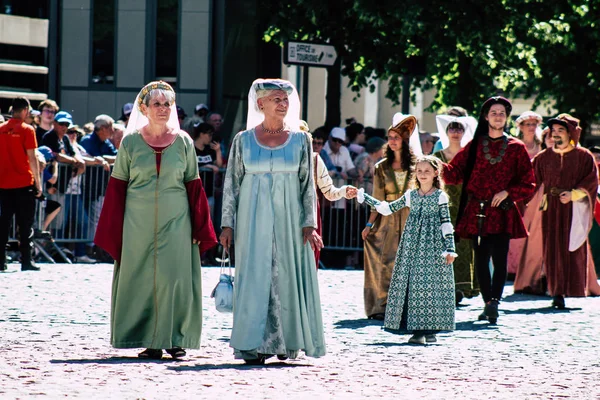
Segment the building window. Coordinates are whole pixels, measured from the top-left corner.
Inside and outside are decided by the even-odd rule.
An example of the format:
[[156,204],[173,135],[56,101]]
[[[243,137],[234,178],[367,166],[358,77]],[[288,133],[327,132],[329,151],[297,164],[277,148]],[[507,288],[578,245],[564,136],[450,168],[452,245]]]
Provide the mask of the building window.
[[0,0],[0,14],[4,14],[18,16],[43,19],[49,19],[49,10],[50,0]]
[[157,15],[160,16],[156,25],[156,50],[155,69],[156,79],[161,79],[174,85],[177,81],[178,49],[179,2],[179,0],[157,0]]
[[92,48],[92,82],[95,84],[114,84],[115,36],[115,0],[95,0],[93,6],[93,19],[92,23],[93,27]]

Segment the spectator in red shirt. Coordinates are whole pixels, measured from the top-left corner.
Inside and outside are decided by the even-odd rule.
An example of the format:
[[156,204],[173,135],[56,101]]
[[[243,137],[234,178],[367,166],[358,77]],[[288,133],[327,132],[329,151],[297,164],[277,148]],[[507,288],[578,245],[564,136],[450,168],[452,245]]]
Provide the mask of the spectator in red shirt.
[[12,118],[7,122],[0,124],[0,270],[6,270],[6,245],[8,241],[9,231],[13,216],[16,215],[16,223],[19,229],[21,258],[21,271],[29,270],[40,271],[34,263],[31,256],[30,238],[34,221],[35,207],[35,201],[42,193],[38,163],[35,153],[37,147],[36,134],[33,127],[24,123],[25,118],[29,115],[31,107],[29,101],[24,98],[14,98],[12,105]]

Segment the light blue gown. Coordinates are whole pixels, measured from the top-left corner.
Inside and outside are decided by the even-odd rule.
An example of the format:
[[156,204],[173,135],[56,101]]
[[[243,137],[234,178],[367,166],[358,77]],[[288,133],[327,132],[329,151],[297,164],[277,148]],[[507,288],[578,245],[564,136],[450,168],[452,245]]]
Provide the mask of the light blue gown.
[[235,350],[236,358],[255,358],[257,353],[286,355],[293,359],[301,349],[309,356],[318,357],[326,355],[318,283],[313,251],[308,243],[303,245],[302,227],[316,227],[316,206],[312,160],[312,146],[309,136],[302,132],[290,132],[286,143],[276,147],[263,146],[256,140],[255,129],[237,133],[232,143],[224,186],[222,226],[234,228],[236,272],[234,294],[233,328],[230,344]]

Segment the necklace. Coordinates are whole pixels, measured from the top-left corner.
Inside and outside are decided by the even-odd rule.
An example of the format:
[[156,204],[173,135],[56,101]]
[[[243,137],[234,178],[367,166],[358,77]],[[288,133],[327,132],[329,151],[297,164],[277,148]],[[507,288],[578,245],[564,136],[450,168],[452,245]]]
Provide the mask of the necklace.
[[489,138],[485,138],[482,142],[483,147],[483,151],[485,159],[488,160],[491,165],[501,162],[506,152],[508,141],[507,137],[503,135],[502,140],[503,142],[497,157],[492,157],[490,153],[490,147],[489,149],[490,142]]
[[264,132],[271,134],[277,134],[281,132],[285,129],[285,123],[280,129],[276,130],[270,130],[264,127],[264,123],[261,123],[261,126]]

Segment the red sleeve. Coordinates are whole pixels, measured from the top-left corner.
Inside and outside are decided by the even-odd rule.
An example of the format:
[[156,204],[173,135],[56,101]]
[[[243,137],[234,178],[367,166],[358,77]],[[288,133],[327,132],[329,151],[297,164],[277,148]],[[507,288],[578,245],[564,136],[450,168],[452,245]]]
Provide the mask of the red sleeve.
[[24,145],[26,150],[35,149],[38,147],[35,131],[31,126],[26,125],[25,127],[24,138]]
[[455,185],[462,183],[464,176],[464,169],[465,169],[469,151],[472,142],[469,142],[465,147],[461,149],[449,163],[443,165],[443,175],[444,183],[448,184]]
[[598,225],[600,225],[600,199],[596,198],[596,204],[594,214],[595,219]]
[[510,196],[513,201],[519,201],[529,199],[532,197],[535,191],[535,182],[536,180],[531,161],[524,145],[520,145],[517,149],[521,150],[517,153],[517,175],[515,175],[507,190]]
[[125,204],[128,182],[112,177],[110,177],[106,191],[105,198],[94,239],[94,243],[106,251],[118,262],[120,262],[122,250],[122,244]]
[[187,192],[192,220],[193,238],[199,242],[200,252],[203,252],[217,245],[217,240],[216,236],[210,215],[210,209],[206,195],[200,178],[190,181],[185,184]]

